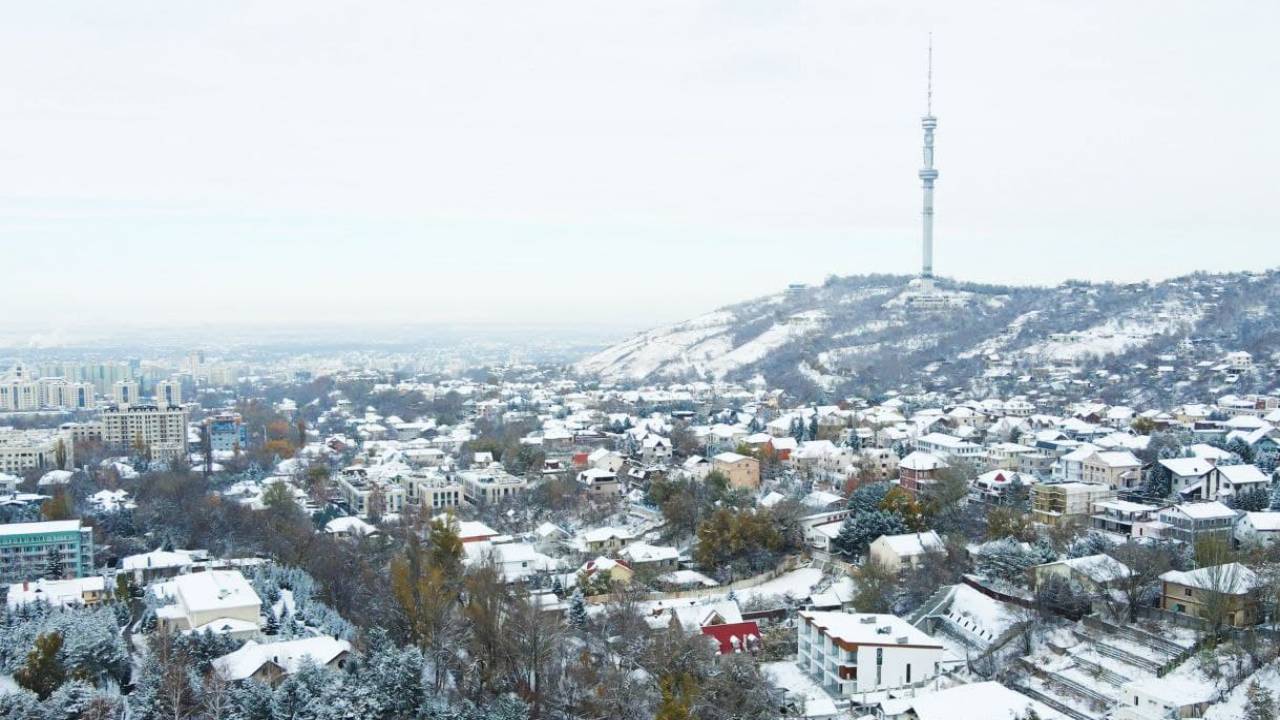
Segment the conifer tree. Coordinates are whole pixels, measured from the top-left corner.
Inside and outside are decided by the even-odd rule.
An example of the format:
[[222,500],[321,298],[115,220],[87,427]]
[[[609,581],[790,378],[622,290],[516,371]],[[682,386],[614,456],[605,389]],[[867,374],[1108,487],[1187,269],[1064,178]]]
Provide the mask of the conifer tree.
[[1273,693],[1260,685],[1257,680],[1253,680],[1248,687],[1246,693],[1245,720],[1276,720],[1276,705]]
[[570,626],[578,630],[582,630],[586,628],[588,619],[585,604],[585,599],[580,588],[576,588],[574,593],[571,599],[569,613],[569,622]]
[[48,698],[66,679],[66,672],[59,657],[63,644],[63,637],[59,632],[40,634],[36,639],[34,647],[28,655],[25,664],[14,672],[14,680],[22,687],[32,691],[42,700]]
[[56,548],[51,548],[49,552],[44,574],[44,579],[55,580],[60,580],[65,578],[66,574],[66,568],[61,556],[60,551]]

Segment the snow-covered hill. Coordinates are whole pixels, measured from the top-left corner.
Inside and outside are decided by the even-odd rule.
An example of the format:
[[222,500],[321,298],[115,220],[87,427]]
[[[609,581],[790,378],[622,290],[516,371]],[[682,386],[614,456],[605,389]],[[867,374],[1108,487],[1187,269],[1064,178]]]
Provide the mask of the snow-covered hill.
[[992,286],[939,281],[946,302],[921,303],[905,276],[861,276],[830,279],[821,286],[797,288],[717,310],[685,322],[643,332],[579,362],[577,371],[613,382],[631,383],[696,379],[745,379],[760,373],[773,384],[803,395],[877,391],[914,385],[924,389],[959,386],[982,378],[1049,368],[1095,369],[1122,360],[1158,360],[1199,345],[1273,353],[1280,310],[1280,272],[1220,275],[1199,274],[1157,283],[1119,284],[1066,283],[1052,288]]

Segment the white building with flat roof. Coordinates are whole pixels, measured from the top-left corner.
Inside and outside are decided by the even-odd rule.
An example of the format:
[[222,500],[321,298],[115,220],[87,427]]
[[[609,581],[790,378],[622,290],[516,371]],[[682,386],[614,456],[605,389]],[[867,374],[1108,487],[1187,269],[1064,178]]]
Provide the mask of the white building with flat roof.
[[898,617],[885,614],[853,614],[838,612],[801,611],[798,626],[798,646],[797,665],[833,697],[849,697],[859,694],[913,686],[930,680],[939,674],[945,651],[942,644]]
[[203,632],[207,629],[216,634],[226,634],[239,639],[250,638],[257,634],[260,626],[261,600],[252,587],[238,570],[210,570],[178,576],[157,586],[156,594],[173,602],[156,610],[157,619],[171,632]]

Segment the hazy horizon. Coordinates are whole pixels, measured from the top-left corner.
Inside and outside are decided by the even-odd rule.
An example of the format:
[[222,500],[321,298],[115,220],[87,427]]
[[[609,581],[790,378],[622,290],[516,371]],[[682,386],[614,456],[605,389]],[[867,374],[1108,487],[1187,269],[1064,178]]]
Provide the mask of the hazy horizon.
[[19,71],[0,91],[8,131],[0,140],[0,238],[10,270],[0,291],[12,328],[128,327],[453,324],[640,329],[833,275],[913,272],[918,268],[920,135],[927,36],[934,32],[938,164],[936,267],[940,275],[978,282],[1049,285],[1068,279],[1131,281],[1280,265],[1273,169],[1280,147],[1267,125],[1278,103],[1268,88],[1280,52],[1269,41],[1280,7],[1239,2],[1136,5],[1036,2],[1009,4],[693,2],[624,5],[480,3],[450,6],[316,2],[73,4],[16,7],[0,31],[0,60]]

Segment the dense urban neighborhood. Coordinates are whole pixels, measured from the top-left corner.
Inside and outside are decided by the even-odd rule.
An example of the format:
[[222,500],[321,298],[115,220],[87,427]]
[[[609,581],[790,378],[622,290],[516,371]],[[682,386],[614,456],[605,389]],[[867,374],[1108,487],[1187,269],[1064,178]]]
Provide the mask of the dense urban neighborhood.
[[[327,718],[760,718],[915,720],[1273,718],[1280,685],[1280,355],[1263,330],[1199,335],[1185,324],[1136,341],[1093,340],[1089,354],[1010,352],[990,344],[947,383],[930,382],[960,358],[944,358],[893,378],[774,386],[764,372],[614,373],[601,360],[670,350],[651,332],[573,362],[442,363],[405,351],[260,352],[212,348],[104,356],[103,351],[15,350],[0,368],[0,567],[5,613],[0,629],[0,716],[7,718],[204,718],[256,720]],[[892,311],[905,326],[936,324],[968,304],[910,299]],[[1188,279],[1188,287],[1259,288],[1256,301],[1275,309],[1273,276]],[[1087,342],[1068,329],[1054,343]]]

